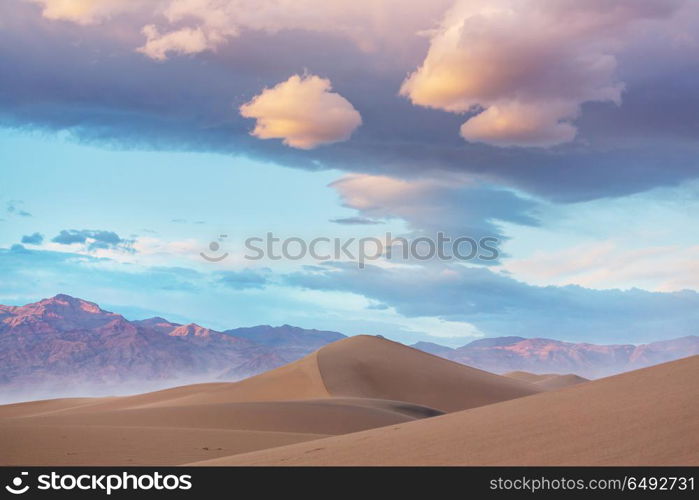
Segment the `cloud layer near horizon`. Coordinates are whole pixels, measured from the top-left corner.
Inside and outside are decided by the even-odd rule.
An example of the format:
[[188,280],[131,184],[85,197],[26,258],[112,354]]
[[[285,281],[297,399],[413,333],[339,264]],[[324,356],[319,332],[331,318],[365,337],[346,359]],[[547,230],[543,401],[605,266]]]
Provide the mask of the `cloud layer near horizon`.
[[[301,289],[323,292],[340,292],[360,295],[373,301],[369,309],[393,309],[410,324],[428,318],[460,325],[473,325],[487,336],[549,337],[562,340],[610,343],[634,343],[667,339],[696,334],[696,325],[699,320],[699,293],[688,290],[670,293],[649,292],[642,290],[593,290],[578,286],[546,287],[531,286],[487,269],[466,267],[460,265],[404,269],[369,266],[360,271],[354,263],[332,263],[295,273],[275,276],[267,271],[203,272],[188,268],[156,266],[135,268],[109,259],[79,254],[18,248],[12,249],[0,248],[0,271],[5,278],[0,285],[0,295],[22,297],[26,302],[38,296],[58,293],[57,284],[61,285],[63,292],[86,297],[92,285],[134,306],[133,297],[135,293],[166,309],[173,296],[181,306],[211,299],[207,291],[224,301],[224,309],[230,312],[237,294],[257,294],[270,285],[298,296]],[[262,302],[259,295],[252,295],[252,300]],[[320,303],[324,310],[330,304]]]
[[426,266],[418,269],[384,268],[369,265],[360,271],[356,265],[333,263],[317,269],[291,274],[287,279],[289,284],[314,290],[341,291],[359,294],[391,307],[408,318],[429,316],[451,321],[463,321],[472,324],[489,336],[505,336],[544,337],[575,341],[597,342],[612,338],[614,342],[639,342],[656,340],[660,334],[671,338],[696,334],[696,323],[699,319],[699,293],[690,290],[668,293],[650,292],[643,290],[593,290],[578,286],[532,286],[487,269],[454,265]]

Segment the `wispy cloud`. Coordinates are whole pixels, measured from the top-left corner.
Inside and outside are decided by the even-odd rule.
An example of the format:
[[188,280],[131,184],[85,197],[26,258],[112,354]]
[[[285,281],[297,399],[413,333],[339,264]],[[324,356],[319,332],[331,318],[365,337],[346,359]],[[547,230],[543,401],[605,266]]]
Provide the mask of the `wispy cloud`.
[[256,271],[247,269],[246,270],[236,271],[228,271],[220,273],[218,281],[226,287],[238,290],[253,289],[263,289],[269,282],[269,270]]
[[83,229],[81,230],[70,229],[68,230],[61,230],[59,234],[50,240],[53,242],[62,245],[84,244],[88,250],[109,249],[119,249],[127,251],[134,251],[131,247],[133,240],[127,240],[122,238],[116,233],[112,231]]
[[574,284],[598,289],[635,286],[643,289],[668,292],[688,289],[699,290],[699,246],[683,247],[672,245],[658,245],[641,248],[625,248],[617,242],[610,240],[578,245],[560,250],[535,252],[531,257],[511,259],[503,263],[502,268],[521,280],[538,285],[549,284],[559,286]]
[[505,221],[517,224],[536,226],[538,222],[536,215],[538,204],[535,200],[523,198],[515,192],[462,179],[426,179],[404,180],[386,176],[348,175],[332,183],[331,187],[338,192],[345,206],[355,209],[361,214],[360,218],[379,219],[403,219],[412,230],[433,235],[443,232],[453,236],[467,236],[477,239],[488,236],[504,239],[504,235],[498,225],[498,221]]
[[14,215],[22,217],[30,217],[33,215],[20,207],[24,204],[21,200],[9,200],[6,205],[6,210],[8,214]]
[[384,221],[358,216],[352,216],[354,217],[338,218],[329,220],[330,222],[342,225],[375,225],[384,224]]

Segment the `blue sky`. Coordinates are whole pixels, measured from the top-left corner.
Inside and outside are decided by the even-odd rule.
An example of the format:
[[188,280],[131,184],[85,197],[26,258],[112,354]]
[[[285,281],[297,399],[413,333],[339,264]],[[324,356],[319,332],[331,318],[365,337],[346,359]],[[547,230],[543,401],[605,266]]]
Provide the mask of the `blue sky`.
[[[388,16],[368,17],[343,0],[317,5],[316,20],[291,5],[256,17],[254,3],[191,2],[179,18],[168,9],[172,2],[80,2],[74,10],[52,0],[13,0],[0,6],[0,64],[14,70],[0,84],[0,304],[21,304],[59,293],[74,294],[136,319],[156,315],[222,329],[266,323],[385,335],[402,341],[431,340],[458,347],[474,337],[512,334],[598,342],[638,342],[696,334],[699,276],[699,193],[698,140],[699,7],[681,0],[624,4],[616,10],[601,2],[588,10],[555,1],[531,17],[528,11],[487,9],[487,2],[460,0],[406,5],[403,25],[389,24],[391,1],[374,4]],[[363,238],[385,235],[431,236],[440,231],[452,236],[498,237],[502,256],[495,262],[373,262],[363,270],[350,262],[246,260],[242,241],[251,236]],[[216,264],[199,257],[214,240],[229,257]],[[590,16],[586,30],[541,30],[540,22],[555,27]],[[472,72],[490,64],[519,68],[515,71]],[[198,9],[215,9],[222,22],[212,25]],[[486,19],[483,30],[469,31],[469,20]]]

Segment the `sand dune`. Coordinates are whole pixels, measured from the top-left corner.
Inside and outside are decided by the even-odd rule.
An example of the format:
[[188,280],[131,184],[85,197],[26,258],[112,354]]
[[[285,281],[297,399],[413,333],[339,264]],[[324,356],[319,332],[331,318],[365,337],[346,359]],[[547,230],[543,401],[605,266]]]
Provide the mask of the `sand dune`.
[[554,375],[536,382],[534,385],[545,390],[555,390],[587,382],[590,380],[574,374],[567,374],[565,375]]
[[317,351],[317,363],[326,389],[330,395],[364,397],[406,401],[431,407],[445,411],[455,411],[534,394],[540,390],[530,384],[469,367],[381,338],[366,336],[357,336],[333,343]]
[[530,384],[470,368],[377,337],[361,336],[336,342],[297,362],[236,383],[198,384],[127,397],[61,399],[0,406],[0,431],[5,452],[0,460],[4,465],[77,464],[175,464],[281,446],[324,437],[401,424],[455,410],[482,405],[537,393],[541,390]]
[[458,364],[382,338],[360,335],[335,342],[298,361],[236,383],[219,383],[191,385],[136,396],[113,398],[99,405],[101,411],[123,409],[149,408],[259,401],[280,401],[345,397],[383,399],[417,404],[443,411],[454,411],[484,405],[537,393],[541,390],[534,385]]
[[589,381],[590,380],[574,374],[538,374],[522,371],[514,371],[504,374],[504,376],[515,379],[524,381],[532,384],[544,390],[555,390]]
[[699,465],[699,385],[695,382],[699,376],[699,355],[684,359],[529,397],[453,413],[439,417],[325,439],[202,462],[203,465]]

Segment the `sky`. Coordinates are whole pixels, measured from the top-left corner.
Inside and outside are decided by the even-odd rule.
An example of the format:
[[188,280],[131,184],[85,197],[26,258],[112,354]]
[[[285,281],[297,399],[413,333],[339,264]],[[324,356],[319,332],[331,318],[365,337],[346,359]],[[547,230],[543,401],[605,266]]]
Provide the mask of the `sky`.
[[[0,9],[0,303],[18,305],[65,292],[135,319],[157,315],[218,329],[267,324],[377,334],[405,342],[430,341],[457,347],[479,337],[513,335],[598,343],[639,343],[696,334],[699,321],[699,165],[699,4],[689,0],[552,0],[336,1],[165,0],[7,0]],[[360,266],[353,258],[250,259],[245,240],[270,234],[283,240],[386,238],[386,234],[412,239],[437,236],[497,239],[497,259],[390,259],[377,255]]]

